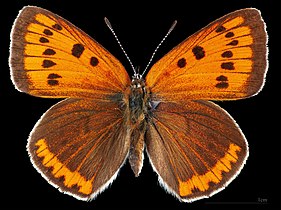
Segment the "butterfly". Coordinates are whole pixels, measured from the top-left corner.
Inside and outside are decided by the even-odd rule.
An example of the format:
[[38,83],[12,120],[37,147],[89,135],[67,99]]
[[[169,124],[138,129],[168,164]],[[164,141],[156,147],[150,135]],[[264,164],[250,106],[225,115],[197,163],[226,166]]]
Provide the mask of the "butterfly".
[[211,196],[225,188],[240,172],[244,165],[248,156],[248,143],[240,128],[228,113],[210,100],[219,101],[237,100],[253,96],[261,90],[264,84],[267,67],[267,38],[266,27],[259,10],[252,8],[242,9],[228,14],[216,20],[180,43],[152,66],[145,77],[137,72],[131,79],[122,64],[100,44],[74,25],[56,14],[38,7],[28,6],[22,9],[15,21],[11,33],[10,58],[11,79],[18,90],[34,96],[50,98],[66,98],[46,111],[34,127],[28,139],[27,149],[32,163],[41,175],[52,185],[61,191],[78,199],[87,201],[93,199],[113,182],[123,164],[128,160],[134,174],[138,176],[142,170],[145,149],[153,170],[158,174],[160,185],[181,201],[190,202]]

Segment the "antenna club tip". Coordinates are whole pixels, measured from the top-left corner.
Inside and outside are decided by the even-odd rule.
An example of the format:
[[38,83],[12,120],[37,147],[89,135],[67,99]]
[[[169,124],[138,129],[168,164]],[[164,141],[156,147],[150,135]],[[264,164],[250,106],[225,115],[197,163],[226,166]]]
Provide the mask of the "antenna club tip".
[[169,34],[172,30],[174,30],[175,27],[177,23],[177,19],[176,21],[175,19],[171,26],[169,30]]
[[111,29],[112,29],[111,23],[110,22],[107,17],[104,17],[104,20],[107,26]]

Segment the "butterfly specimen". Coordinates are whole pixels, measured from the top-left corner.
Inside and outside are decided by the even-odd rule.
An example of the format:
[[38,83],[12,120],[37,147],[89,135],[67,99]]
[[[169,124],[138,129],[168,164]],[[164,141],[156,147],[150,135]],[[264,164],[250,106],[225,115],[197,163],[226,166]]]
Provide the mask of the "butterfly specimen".
[[240,172],[248,156],[248,145],[245,137],[233,118],[224,110],[209,100],[237,100],[253,96],[263,88],[267,66],[267,36],[264,22],[258,10],[252,8],[239,10],[223,16],[183,41],[152,66],[146,75],[135,73],[131,79],[124,67],[111,53],[81,30],[63,18],[47,10],[32,6],[27,6],[22,9],[16,19],[11,32],[10,63],[12,81],[17,89],[34,96],[53,98],[66,98],[49,109],[36,124],[29,137],[27,147],[32,163],[46,180],[61,191],[82,200],[91,200],[115,179],[121,166],[128,160],[135,176],[139,175],[143,166],[144,150],[146,151],[153,169],[158,175],[162,186],[181,201],[189,202],[208,197],[224,189]]

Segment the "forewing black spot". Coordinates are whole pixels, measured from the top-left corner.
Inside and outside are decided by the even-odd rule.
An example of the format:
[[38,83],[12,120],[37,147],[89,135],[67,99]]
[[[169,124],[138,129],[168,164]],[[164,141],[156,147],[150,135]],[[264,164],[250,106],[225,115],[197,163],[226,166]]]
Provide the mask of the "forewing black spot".
[[217,81],[224,81],[224,82],[228,80],[226,76],[222,75],[216,78]]
[[53,35],[53,32],[48,29],[44,29],[43,33],[46,35],[50,36]]
[[234,70],[235,68],[234,67],[234,63],[232,62],[225,62],[221,64],[221,68],[223,69],[230,70]]
[[72,55],[78,58],[80,58],[80,57],[82,54],[85,48],[84,47],[82,44],[74,44],[72,48]]
[[61,75],[54,73],[50,73],[52,74],[49,74],[47,78],[48,80],[47,81],[50,86],[54,86],[59,84],[59,81],[55,79],[62,78],[62,76],[59,76]]
[[233,55],[232,51],[226,51],[224,52],[220,55],[224,58],[231,58]]
[[91,57],[90,62],[91,65],[93,66],[97,66],[99,62],[97,58],[95,57]]
[[52,73],[48,75],[48,79],[54,79],[61,78],[63,77],[55,73]]
[[192,50],[193,53],[197,60],[199,60],[205,57],[205,52],[203,47],[199,46],[195,46]]
[[44,67],[42,68],[48,68],[53,66],[57,64],[56,63],[50,60],[43,60],[42,66]]
[[231,42],[226,45],[228,46],[236,46],[238,44],[238,40],[235,40],[231,41]]
[[48,39],[44,37],[40,37],[39,42],[44,43],[48,43],[50,41]]
[[184,58],[182,58],[178,60],[177,65],[179,68],[182,68],[186,66],[186,59]]
[[226,82],[220,82],[216,84],[215,87],[220,89],[224,89],[228,88],[229,84]]
[[57,53],[52,49],[49,48],[47,49],[43,52],[43,55],[53,55]]
[[227,29],[225,27],[221,25],[222,26],[219,26],[216,30],[217,34],[218,33],[225,31]]
[[62,26],[56,23],[56,25],[55,23],[52,27],[58,30],[62,30]]
[[230,38],[234,36],[234,33],[232,32],[228,32],[225,36],[226,38]]

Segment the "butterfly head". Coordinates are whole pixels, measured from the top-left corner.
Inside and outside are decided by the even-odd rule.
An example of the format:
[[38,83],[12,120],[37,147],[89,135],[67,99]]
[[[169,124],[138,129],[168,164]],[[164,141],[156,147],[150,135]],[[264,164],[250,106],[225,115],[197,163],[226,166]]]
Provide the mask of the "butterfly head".
[[144,79],[143,79],[141,74],[137,73],[136,72],[132,78],[132,82],[131,87],[134,88],[143,88],[145,85]]

